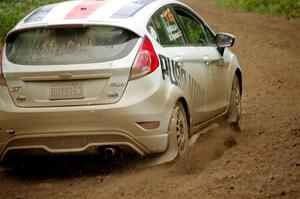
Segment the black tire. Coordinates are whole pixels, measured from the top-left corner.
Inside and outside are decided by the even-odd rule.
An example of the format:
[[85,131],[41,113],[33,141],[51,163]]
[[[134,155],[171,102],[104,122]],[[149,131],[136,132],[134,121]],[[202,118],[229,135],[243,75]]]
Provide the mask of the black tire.
[[237,75],[235,75],[233,80],[230,98],[229,104],[229,108],[227,118],[228,116],[228,121],[231,125],[235,131],[241,131],[242,111],[241,94],[240,83],[238,78]]

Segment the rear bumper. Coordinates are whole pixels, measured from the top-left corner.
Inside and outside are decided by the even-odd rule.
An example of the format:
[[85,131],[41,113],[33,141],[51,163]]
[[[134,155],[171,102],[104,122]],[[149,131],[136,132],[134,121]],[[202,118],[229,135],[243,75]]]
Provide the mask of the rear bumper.
[[[4,144],[1,153],[0,161],[4,159],[4,158],[9,152],[17,150],[34,149],[30,151],[34,151],[36,149],[41,149],[45,151],[45,152],[58,154],[61,153],[74,153],[83,152],[92,149],[96,149],[102,146],[117,146],[117,147],[127,151],[132,151],[142,156],[152,152],[143,145],[143,143],[133,137],[129,136],[125,133],[119,132],[78,132],[76,133],[58,133],[54,134],[20,135],[14,136],[7,140]],[[167,142],[168,136],[165,134],[161,135],[151,136],[147,139],[148,144],[153,144],[159,146],[163,146],[163,142]],[[163,149],[156,148],[157,152]]]
[[[173,106],[169,101],[164,86],[159,83],[153,84],[152,77],[147,77],[130,84],[129,82],[126,90],[123,95],[122,99],[116,104],[84,106],[29,108],[22,108],[15,105],[12,100],[6,87],[0,87],[0,158],[3,159],[8,152],[14,150],[39,148],[51,153],[58,153],[79,152],[87,150],[88,148],[106,145],[117,145],[136,152],[141,155],[152,153],[157,153],[165,151],[168,145],[168,129],[169,121]],[[136,124],[138,122],[145,122],[148,121],[160,121],[159,128],[147,130]],[[137,93],[136,91],[142,91]]]

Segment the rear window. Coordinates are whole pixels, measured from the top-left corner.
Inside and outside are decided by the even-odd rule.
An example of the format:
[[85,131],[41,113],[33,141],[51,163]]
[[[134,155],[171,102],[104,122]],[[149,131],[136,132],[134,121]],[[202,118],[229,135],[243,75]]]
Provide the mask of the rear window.
[[27,65],[48,65],[71,64],[96,63],[110,61],[122,58],[129,54],[137,42],[138,36],[130,31],[128,30],[117,27],[105,26],[89,26],[91,27],[79,28],[69,28],[57,29],[39,28],[25,31],[13,36],[13,38],[9,38],[6,44],[6,56],[9,61],[16,64]]

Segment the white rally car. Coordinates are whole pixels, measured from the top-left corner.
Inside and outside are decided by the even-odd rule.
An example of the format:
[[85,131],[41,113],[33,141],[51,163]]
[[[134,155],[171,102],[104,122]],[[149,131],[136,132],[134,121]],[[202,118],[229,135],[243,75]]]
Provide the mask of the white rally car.
[[0,159],[2,160],[11,152],[30,150],[41,150],[51,153],[75,153],[96,150],[118,150],[132,151],[142,155],[165,152],[170,148],[171,136],[176,138],[176,154],[180,156],[187,150],[189,137],[223,115],[238,130],[240,129],[242,80],[241,70],[237,58],[227,47],[232,46],[235,40],[233,36],[225,33],[215,33],[197,13],[181,2],[173,0],[80,0],[48,5],[35,10],[16,25],[7,35],[2,54],[0,72]]

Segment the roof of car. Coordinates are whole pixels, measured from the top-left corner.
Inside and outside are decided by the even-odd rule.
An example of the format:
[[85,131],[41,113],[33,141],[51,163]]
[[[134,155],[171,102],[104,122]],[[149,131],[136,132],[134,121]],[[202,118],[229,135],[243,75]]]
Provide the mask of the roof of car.
[[138,11],[147,5],[155,1],[156,0],[121,0],[123,1],[115,0],[79,0],[75,1],[68,1],[60,3],[55,4],[47,5],[36,10],[27,17],[24,22],[27,23],[41,22],[42,21],[50,22],[54,20],[75,20],[96,19],[101,20],[111,18],[127,18],[132,16]]
[[35,10],[27,16],[21,21],[15,27],[9,34],[18,30],[44,26],[84,24],[92,24],[115,25],[129,29],[142,36],[144,30],[142,30],[139,24],[147,22],[153,13],[160,7],[169,3],[180,3],[176,0],[101,0],[73,0],[69,1],[47,5],[39,8]]

